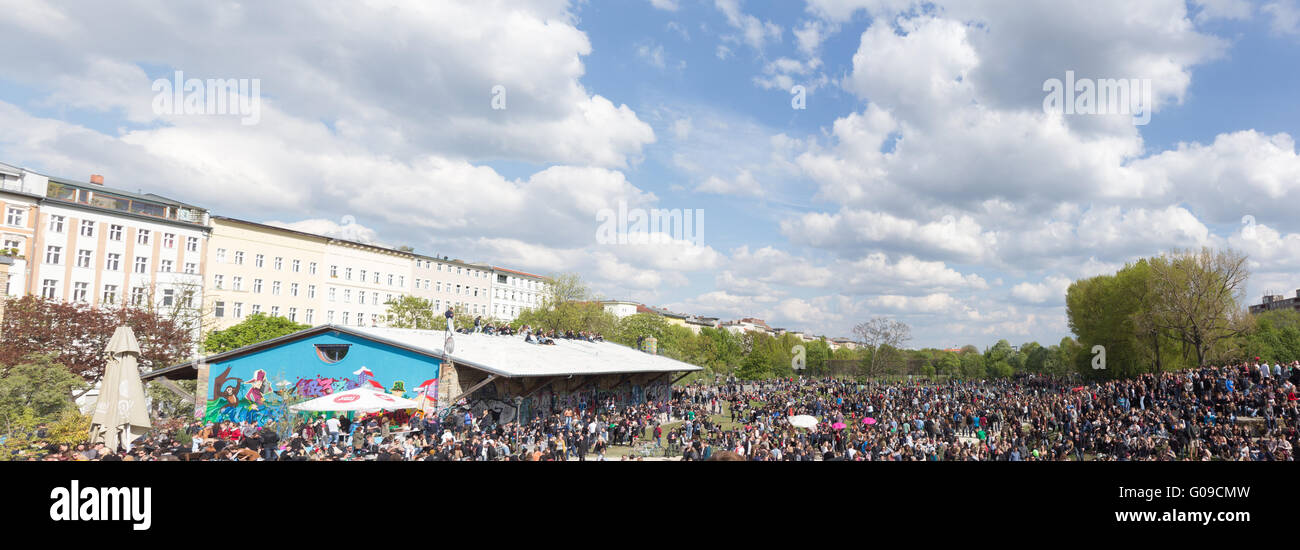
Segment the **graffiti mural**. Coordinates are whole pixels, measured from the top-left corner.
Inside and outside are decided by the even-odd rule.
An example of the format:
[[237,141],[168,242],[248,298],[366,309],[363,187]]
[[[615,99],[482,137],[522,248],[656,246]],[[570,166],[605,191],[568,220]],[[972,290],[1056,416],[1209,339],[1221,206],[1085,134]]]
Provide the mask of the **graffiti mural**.
[[[212,365],[204,419],[209,422],[228,421],[266,424],[295,416],[287,409],[292,404],[362,387],[371,387],[403,398],[416,398],[419,393],[430,390],[435,396],[440,364],[438,359],[349,335],[328,333],[313,336],[231,359],[226,362]],[[318,346],[327,346],[335,350],[336,355],[328,357],[318,353]],[[424,382],[413,392],[406,390],[411,380]],[[272,379],[267,373],[277,373]],[[347,348],[339,354],[338,348]]]

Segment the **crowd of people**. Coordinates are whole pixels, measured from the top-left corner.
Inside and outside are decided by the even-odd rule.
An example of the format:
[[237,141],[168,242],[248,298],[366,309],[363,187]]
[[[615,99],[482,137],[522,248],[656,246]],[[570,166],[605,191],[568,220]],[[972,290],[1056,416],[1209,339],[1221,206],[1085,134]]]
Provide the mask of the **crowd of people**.
[[[588,403],[522,422],[498,412],[470,410],[464,403],[436,415],[372,414],[353,419],[343,416],[302,419],[292,426],[189,422],[150,434],[127,450],[95,445],[46,445],[16,458],[30,460],[291,460],[559,461],[672,459],[677,460],[823,461],[830,460],[867,461],[1219,460],[1252,461],[1293,460],[1300,420],[1300,361],[1290,365],[1242,364],[1145,375],[1136,378],[1084,384],[1068,379],[1032,376],[976,381],[863,382],[831,378],[749,382],[731,381],[675,387],[668,399],[634,404],[614,402]],[[790,424],[791,417],[814,416],[816,425],[805,429]]]

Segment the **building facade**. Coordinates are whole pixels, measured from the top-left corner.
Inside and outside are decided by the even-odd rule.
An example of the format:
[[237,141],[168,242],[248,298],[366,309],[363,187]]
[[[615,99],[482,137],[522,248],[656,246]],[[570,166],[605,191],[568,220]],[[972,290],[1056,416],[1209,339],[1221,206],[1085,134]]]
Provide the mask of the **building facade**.
[[494,266],[492,270],[491,289],[491,315],[495,318],[508,321],[513,320],[524,310],[541,306],[545,301],[547,279],[541,276]]
[[207,328],[221,330],[242,322],[247,316],[256,313],[285,317],[292,321],[310,325],[324,322],[325,268],[325,254],[329,238],[226,217],[213,217],[205,283],[205,310],[211,314],[212,325]]
[[25,170],[17,184],[6,177],[6,188],[17,192],[4,192],[0,209],[5,215],[2,246],[16,259],[6,293],[13,296],[32,295],[98,306],[128,304],[172,311],[175,316],[196,321],[201,312],[205,245],[210,233],[208,214],[204,209],[155,195],[142,195],[104,186],[102,176],[92,176],[89,182],[43,176]]
[[454,259],[415,255],[412,264],[413,292],[415,296],[429,300],[435,311],[441,313],[449,307],[473,316],[496,317],[491,312],[492,299],[491,294],[492,268],[486,265],[469,263]]
[[1281,295],[1265,295],[1262,300],[1261,304],[1252,305],[1248,307],[1250,314],[1257,314],[1272,310],[1285,309],[1290,309],[1300,311],[1300,290],[1297,290],[1295,296],[1288,298]]

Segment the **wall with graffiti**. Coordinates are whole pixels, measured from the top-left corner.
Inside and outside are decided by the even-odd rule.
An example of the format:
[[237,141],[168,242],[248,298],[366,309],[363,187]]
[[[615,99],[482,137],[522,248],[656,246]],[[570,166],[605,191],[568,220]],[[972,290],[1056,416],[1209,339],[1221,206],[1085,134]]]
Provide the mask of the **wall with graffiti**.
[[549,386],[524,399],[517,408],[513,396],[499,396],[495,384],[489,384],[476,392],[468,399],[471,409],[476,416],[486,410],[500,423],[514,422],[517,417],[525,421],[535,418],[561,412],[568,407],[576,411],[605,406],[612,401],[615,406],[636,405],[652,401],[668,401],[671,397],[671,386],[667,381],[659,380],[647,385],[624,383],[609,389],[601,389],[602,384],[598,382],[586,389],[571,392],[554,390]]
[[326,332],[209,365],[209,394],[204,421],[246,421],[263,424],[287,417],[290,404],[364,386],[374,386],[394,395],[416,400],[425,391],[436,400],[440,360],[384,344],[338,332]]

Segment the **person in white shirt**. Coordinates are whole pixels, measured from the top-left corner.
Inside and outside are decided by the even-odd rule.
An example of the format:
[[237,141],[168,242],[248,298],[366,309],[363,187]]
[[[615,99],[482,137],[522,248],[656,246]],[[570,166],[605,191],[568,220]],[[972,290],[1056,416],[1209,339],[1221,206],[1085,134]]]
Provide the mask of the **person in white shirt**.
[[331,417],[326,422],[327,428],[330,438],[330,444],[332,445],[338,442],[340,435],[340,423],[337,417]]

